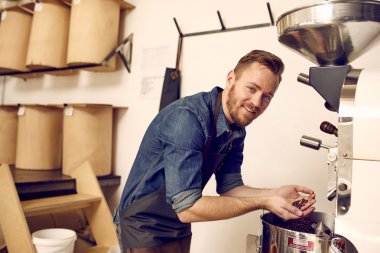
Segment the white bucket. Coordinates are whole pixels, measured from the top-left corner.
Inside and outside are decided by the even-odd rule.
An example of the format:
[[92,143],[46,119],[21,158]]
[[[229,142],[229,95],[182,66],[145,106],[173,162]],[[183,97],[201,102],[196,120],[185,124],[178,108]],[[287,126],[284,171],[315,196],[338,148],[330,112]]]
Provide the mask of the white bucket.
[[77,238],[75,231],[67,229],[57,228],[52,228],[50,229],[46,229],[37,231],[32,234],[32,238],[34,246],[35,245],[37,253],[74,253],[74,245]]

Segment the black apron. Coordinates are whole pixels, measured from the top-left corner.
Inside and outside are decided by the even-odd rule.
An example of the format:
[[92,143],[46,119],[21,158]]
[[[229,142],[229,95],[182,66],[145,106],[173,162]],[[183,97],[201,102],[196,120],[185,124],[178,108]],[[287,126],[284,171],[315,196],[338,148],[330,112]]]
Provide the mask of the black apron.
[[180,97],[180,85],[181,79],[179,67],[181,54],[182,42],[182,36],[180,36],[178,42],[177,55],[176,64],[176,68],[166,68],[162,90],[160,103],[159,110],[161,110],[169,104],[179,99]]
[[[147,248],[169,243],[178,240],[191,236],[191,225],[188,223],[182,223],[173,209],[171,205],[166,202],[166,198],[165,189],[163,188],[132,203],[123,210],[119,210],[120,220],[120,233],[121,247],[124,253],[129,249],[132,253],[134,248]],[[216,137],[216,127],[221,101],[221,91],[218,95],[215,107],[211,134],[206,143],[203,153],[202,178],[202,191],[210,178],[214,173],[226,155],[227,154],[216,154],[209,152],[209,146],[211,145],[212,139]]]

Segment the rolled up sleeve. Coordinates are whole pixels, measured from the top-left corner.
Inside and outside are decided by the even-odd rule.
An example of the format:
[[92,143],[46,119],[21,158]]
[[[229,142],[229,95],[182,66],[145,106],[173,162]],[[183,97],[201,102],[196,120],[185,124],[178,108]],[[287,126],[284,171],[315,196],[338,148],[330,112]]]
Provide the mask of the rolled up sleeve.
[[172,207],[174,211],[178,213],[179,212],[188,208],[189,208],[194,205],[197,200],[202,197],[201,188],[196,188],[198,189],[192,189],[181,192],[172,197]]

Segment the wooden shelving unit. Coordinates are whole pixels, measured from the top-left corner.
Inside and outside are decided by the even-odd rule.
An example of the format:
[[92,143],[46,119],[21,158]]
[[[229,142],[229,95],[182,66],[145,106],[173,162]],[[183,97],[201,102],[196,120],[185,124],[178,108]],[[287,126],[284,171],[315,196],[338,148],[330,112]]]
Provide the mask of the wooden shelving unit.
[[[16,185],[17,192],[20,200],[26,200],[47,197],[66,195],[76,193],[76,179],[62,174],[62,169],[46,170],[36,170],[18,169],[13,166],[10,166],[10,170],[14,181]],[[121,176],[110,174],[111,175],[97,176],[97,179],[102,189],[104,190],[109,187],[118,187],[120,184]]]
[[66,211],[76,209],[83,209],[96,242],[96,246],[77,253],[106,253],[108,249],[118,244],[116,232],[112,219],[112,216],[101,189],[98,180],[93,172],[89,163],[85,163],[72,173],[71,177],[76,179],[76,193],[62,196],[49,197],[30,200],[20,200],[11,171],[8,165],[4,164],[0,165],[0,224],[2,229],[9,253],[36,253],[36,252],[26,220],[27,217],[50,213]]

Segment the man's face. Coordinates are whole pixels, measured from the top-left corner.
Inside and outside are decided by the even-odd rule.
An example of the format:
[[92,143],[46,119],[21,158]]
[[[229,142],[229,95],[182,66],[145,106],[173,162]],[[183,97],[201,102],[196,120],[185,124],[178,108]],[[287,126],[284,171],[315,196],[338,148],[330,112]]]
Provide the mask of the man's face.
[[272,71],[265,66],[260,64],[261,63],[254,62],[242,72],[238,80],[233,70],[227,75],[227,97],[225,113],[227,120],[230,124],[235,123],[244,128],[265,111],[274,95],[279,83],[279,77],[271,72]]

